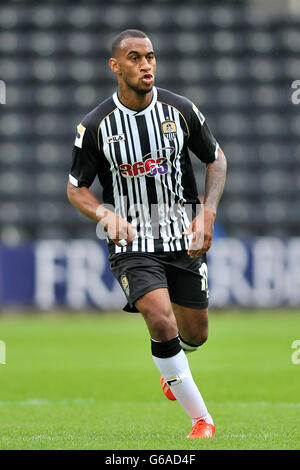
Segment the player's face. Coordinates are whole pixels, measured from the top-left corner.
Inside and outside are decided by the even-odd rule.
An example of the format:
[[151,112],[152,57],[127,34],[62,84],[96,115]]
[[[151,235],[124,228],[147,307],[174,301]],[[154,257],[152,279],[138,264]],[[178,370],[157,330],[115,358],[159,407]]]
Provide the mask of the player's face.
[[115,62],[113,70],[116,72],[121,82],[134,91],[139,94],[145,94],[151,91],[154,84],[156,68],[156,62],[151,41],[147,38],[126,38],[121,42]]

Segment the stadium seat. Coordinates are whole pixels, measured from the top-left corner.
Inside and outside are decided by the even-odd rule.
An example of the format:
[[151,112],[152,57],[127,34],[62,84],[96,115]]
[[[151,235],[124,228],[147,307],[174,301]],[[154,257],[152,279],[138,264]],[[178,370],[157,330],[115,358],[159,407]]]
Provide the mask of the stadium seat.
[[[1,108],[0,125],[0,238],[2,242],[42,238],[95,237],[95,226],[69,205],[66,195],[66,187],[76,126],[85,114],[114,92],[117,82],[107,64],[112,40],[119,31],[131,27],[147,30],[157,54],[157,85],[188,97],[199,107],[228,158],[228,178],[218,216],[228,235],[247,236],[258,234],[299,235],[299,171],[300,153],[299,138],[300,128],[299,107],[292,103],[292,82],[299,78],[300,22],[299,15],[280,17],[274,8],[257,8],[250,2],[187,2],[160,0],[148,3],[131,0],[109,2],[88,0],[83,4],[78,0],[62,2],[12,2],[5,0],[1,3],[0,28],[0,58],[1,78],[7,85],[7,104]],[[198,182],[203,180],[204,166],[197,158],[191,157]],[[102,192],[96,180],[92,187],[101,199]],[[34,199],[41,201],[37,205],[33,204]]]

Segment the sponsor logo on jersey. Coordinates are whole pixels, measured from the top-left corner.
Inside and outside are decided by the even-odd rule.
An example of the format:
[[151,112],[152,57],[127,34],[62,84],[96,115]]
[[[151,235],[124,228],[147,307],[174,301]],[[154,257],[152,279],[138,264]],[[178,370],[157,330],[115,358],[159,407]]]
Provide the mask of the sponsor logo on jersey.
[[81,123],[77,126],[77,131],[74,145],[79,148],[82,148],[83,139],[86,129]]
[[119,135],[108,136],[107,139],[106,138],[108,144],[117,143],[121,142],[126,140],[125,134],[117,134]]
[[121,281],[122,287],[127,297],[128,295],[129,297],[129,284],[127,276],[124,273],[121,277]]
[[174,140],[177,134],[177,127],[175,122],[170,120],[165,120],[161,125],[163,134],[167,137],[168,140]]
[[[167,147],[145,155],[143,158],[143,161],[139,161],[132,164],[128,163],[124,163],[119,166],[120,171],[123,177],[128,178],[139,177],[144,176],[153,177],[157,175],[162,175],[168,172],[169,167],[168,164],[168,160],[174,152],[175,148],[173,147]],[[157,158],[157,154],[162,153],[166,156],[161,156]]]
[[142,161],[136,162],[132,165],[128,163],[122,164],[119,166],[122,176],[126,178],[130,178],[143,176],[147,176],[152,177],[158,174],[164,174],[168,171],[167,160],[165,157],[160,157],[156,159],[152,158],[148,159],[144,162]]

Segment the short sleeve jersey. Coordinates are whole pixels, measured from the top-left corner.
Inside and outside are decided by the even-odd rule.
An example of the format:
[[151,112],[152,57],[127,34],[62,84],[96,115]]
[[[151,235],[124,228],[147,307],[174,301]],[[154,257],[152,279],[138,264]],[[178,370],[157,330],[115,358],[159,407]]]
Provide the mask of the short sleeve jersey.
[[207,124],[203,115],[191,101],[184,97],[163,89],[153,87],[152,100],[148,107],[138,112],[125,107],[119,99],[117,92],[86,115],[78,126],[74,145],[69,179],[72,184],[78,187],[90,187],[97,175],[103,190],[103,203],[110,206],[115,213],[129,221],[138,234],[132,243],[125,247],[117,247],[113,242],[109,242],[110,253],[129,252],[146,252],[187,250],[190,241],[182,233],[188,226],[194,213],[195,205],[199,204],[197,187],[189,153],[190,149],[205,165],[213,162],[218,156],[218,145]]

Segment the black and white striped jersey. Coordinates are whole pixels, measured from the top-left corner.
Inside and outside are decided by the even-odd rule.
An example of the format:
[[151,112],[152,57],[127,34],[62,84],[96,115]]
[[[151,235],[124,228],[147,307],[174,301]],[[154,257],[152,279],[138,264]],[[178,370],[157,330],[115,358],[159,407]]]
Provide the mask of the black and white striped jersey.
[[153,87],[152,100],[148,107],[138,112],[125,107],[119,100],[117,92],[86,115],[77,128],[69,179],[72,184],[79,187],[90,187],[97,174],[103,189],[103,204],[112,206],[114,212],[131,223],[137,235],[132,244],[125,247],[118,247],[113,242],[109,243],[109,253],[136,252],[174,251],[188,249],[189,239],[181,233],[188,227],[195,209],[195,205],[199,205],[196,182],[189,154],[189,148],[203,163],[209,163],[217,159],[218,145],[207,125],[204,117],[194,104],[186,98],[163,89]]

